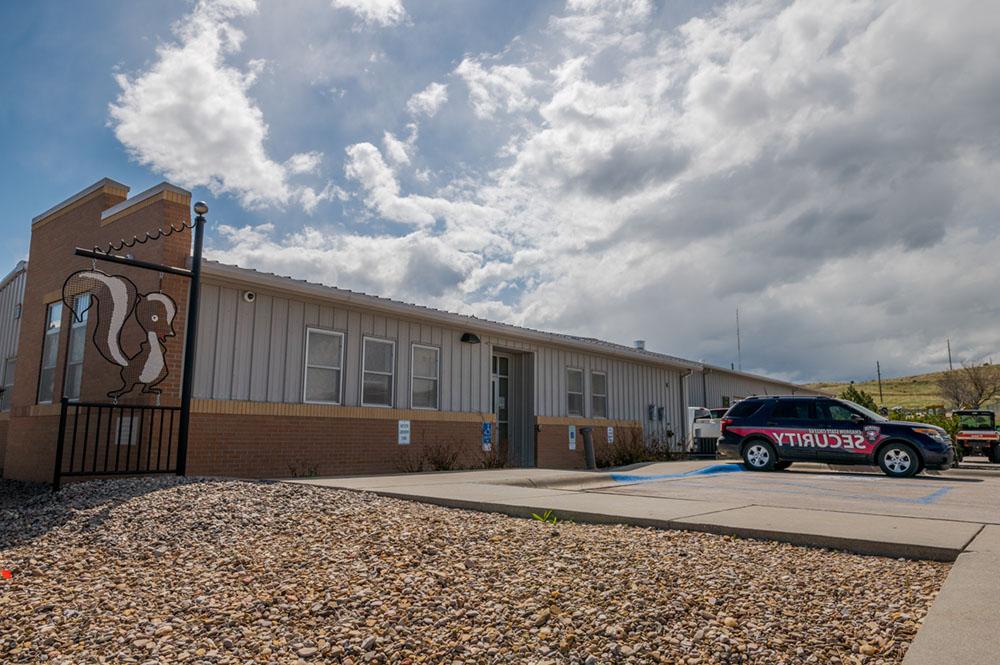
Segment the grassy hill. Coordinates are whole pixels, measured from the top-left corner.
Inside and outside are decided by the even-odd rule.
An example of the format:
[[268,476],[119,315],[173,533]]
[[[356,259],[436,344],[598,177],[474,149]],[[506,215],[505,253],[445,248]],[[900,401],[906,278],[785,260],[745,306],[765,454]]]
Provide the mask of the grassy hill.
[[[884,399],[884,406],[890,407],[923,408],[944,405],[945,401],[938,391],[937,382],[944,372],[892,378],[883,378],[882,383]],[[849,382],[822,382],[809,384],[809,387],[838,395],[849,386]],[[863,382],[855,382],[856,387],[869,393],[879,402],[879,391],[877,379]]]

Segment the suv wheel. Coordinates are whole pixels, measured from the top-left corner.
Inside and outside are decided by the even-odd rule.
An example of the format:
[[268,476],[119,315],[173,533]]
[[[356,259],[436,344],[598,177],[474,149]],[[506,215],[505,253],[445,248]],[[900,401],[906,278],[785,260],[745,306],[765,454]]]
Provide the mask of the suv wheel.
[[754,440],[745,445],[743,449],[743,459],[746,465],[750,470],[759,471],[769,471],[773,470],[777,461],[775,452],[773,447],[767,442],[759,440]]
[[989,454],[989,458],[991,463],[1000,463],[1000,444],[994,444],[990,449]]
[[882,471],[888,476],[902,478],[914,476],[918,471],[920,463],[916,453],[911,447],[900,443],[890,443],[880,450],[878,457],[878,463]]

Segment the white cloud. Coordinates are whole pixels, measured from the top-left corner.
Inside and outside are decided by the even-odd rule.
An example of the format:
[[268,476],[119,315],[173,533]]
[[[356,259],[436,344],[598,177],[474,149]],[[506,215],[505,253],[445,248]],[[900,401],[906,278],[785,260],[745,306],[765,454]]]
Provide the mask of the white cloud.
[[538,103],[530,94],[530,90],[536,81],[527,67],[510,65],[496,65],[484,67],[480,61],[470,58],[465,58],[454,71],[468,85],[470,102],[476,115],[482,118],[490,118],[501,110],[511,113],[529,110]]
[[[521,39],[500,54],[464,58],[454,72],[469,86],[468,139],[457,149],[420,142],[420,166],[406,193],[396,170],[416,162],[415,144],[386,131],[381,146],[358,142],[347,148],[345,171],[368,215],[372,235],[332,233],[316,228],[283,235],[267,230],[257,242],[231,237],[226,252],[242,263],[519,323],[624,341],[646,337],[650,347],[726,365],[735,358],[734,311],[740,305],[744,366],[798,379],[865,375],[878,359],[892,374],[942,367],[943,340],[948,336],[962,358],[980,358],[1000,347],[1000,309],[982,296],[984,285],[1000,283],[998,217],[1000,213],[1000,128],[993,117],[1000,100],[999,13],[976,11],[973,3],[902,0],[740,0],[671,28],[662,28],[651,2],[572,0],[532,44]],[[472,153],[479,126],[501,147],[484,160],[456,164]],[[385,264],[385,276],[369,267]]]
[[323,156],[321,152],[315,151],[304,153],[298,153],[289,158],[284,165],[288,173],[297,174],[313,173],[318,169],[322,162]]
[[381,26],[392,26],[400,23],[407,17],[401,0],[332,0],[332,7],[351,11],[366,23]]
[[433,117],[438,111],[448,100],[447,85],[436,82],[431,82],[426,88],[410,97],[407,104],[407,108],[410,113],[414,115],[424,115],[428,117]]
[[406,165],[410,163],[410,159],[409,152],[412,147],[412,143],[399,140],[395,135],[385,130],[383,137],[383,144],[386,154],[390,160],[399,165]]
[[320,160],[319,152],[295,155],[285,165],[273,160],[264,148],[268,130],[261,111],[247,93],[265,63],[252,60],[244,70],[226,64],[225,58],[239,52],[245,35],[232,22],[257,11],[254,0],[200,0],[191,14],[178,22],[174,29],[178,41],[159,46],[154,64],[134,77],[116,76],[122,92],[109,108],[114,134],[136,160],[163,174],[168,179],[184,187],[207,186],[215,193],[233,193],[248,208],[296,203],[310,211],[323,196],[309,187],[291,184],[287,179],[305,166],[314,171]]

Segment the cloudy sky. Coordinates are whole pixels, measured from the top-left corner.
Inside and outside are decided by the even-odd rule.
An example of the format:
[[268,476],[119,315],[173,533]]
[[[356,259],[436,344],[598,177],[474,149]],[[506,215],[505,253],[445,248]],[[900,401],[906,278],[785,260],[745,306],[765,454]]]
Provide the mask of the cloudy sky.
[[70,3],[46,1],[0,5],[0,24],[5,26],[0,127],[5,265],[26,256],[29,218],[104,175],[131,185],[134,193],[167,178],[211,204],[210,256],[219,260],[518,324],[624,342],[643,337],[653,349],[723,365],[736,361],[735,310],[740,307],[743,369],[799,380],[870,377],[877,359],[890,376],[946,367],[946,338],[960,360],[1000,357],[1000,9],[994,0],[801,0],[797,1],[509,0],[226,0]]

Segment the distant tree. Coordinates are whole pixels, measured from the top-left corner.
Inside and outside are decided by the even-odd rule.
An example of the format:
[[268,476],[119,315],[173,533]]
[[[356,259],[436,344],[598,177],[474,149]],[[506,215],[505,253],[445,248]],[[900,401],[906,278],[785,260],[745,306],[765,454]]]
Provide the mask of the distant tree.
[[961,409],[976,409],[1000,395],[1000,366],[985,364],[980,365],[963,363],[962,369],[946,372],[938,381],[938,386],[942,396],[955,407]]
[[872,395],[863,390],[857,388],[853,383],[838,396],[842,399],[850,401],[873,411],[878,411],[878,406]]

